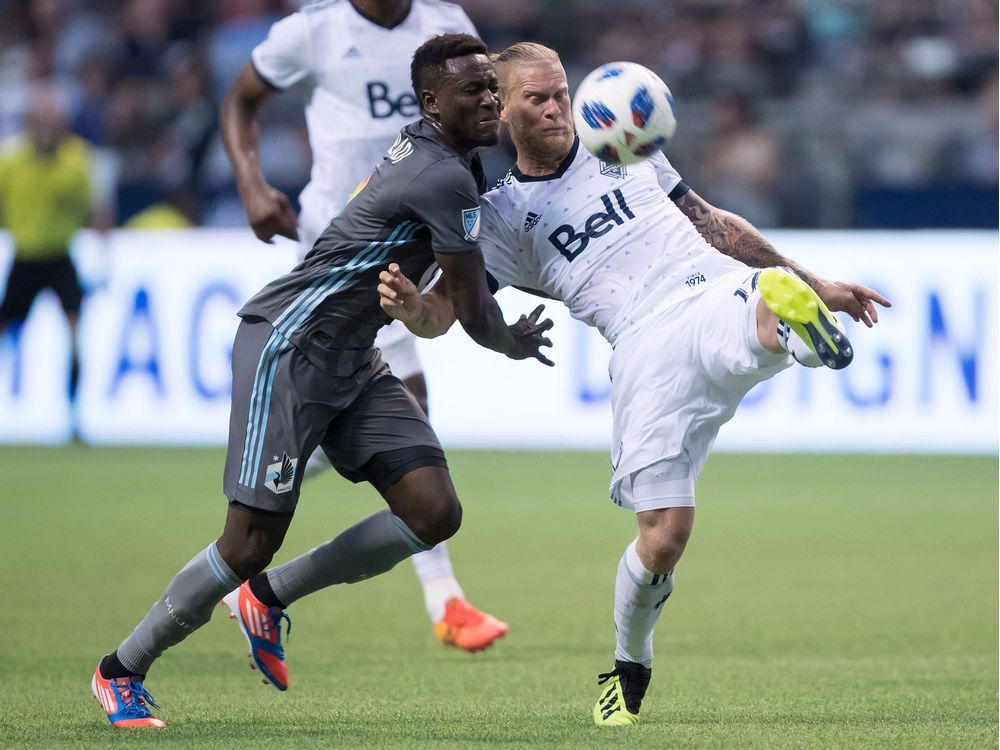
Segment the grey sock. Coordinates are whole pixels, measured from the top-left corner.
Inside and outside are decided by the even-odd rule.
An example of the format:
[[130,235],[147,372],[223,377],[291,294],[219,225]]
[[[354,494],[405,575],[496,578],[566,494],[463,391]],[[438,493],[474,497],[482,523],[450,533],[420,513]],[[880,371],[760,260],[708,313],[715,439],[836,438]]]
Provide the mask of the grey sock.
[[331,585],[342,583],[354,583],[386,572],[402,560],[416,553],[429,549],[408,527],[403,521],[388,510],[383,510],[350,527],[332,540],[283,565],[267,571],[268,581],[278,599],[287,606],[299,598]]
[[191,559],[169,584],[164,594],[153,606],[143,619],[117,649],[118,660],[134,674],[145,675],[152,663],[168,648],[178,643],[209,620],[221,597],[240,586],[241,581],[221,558],[214,543]]

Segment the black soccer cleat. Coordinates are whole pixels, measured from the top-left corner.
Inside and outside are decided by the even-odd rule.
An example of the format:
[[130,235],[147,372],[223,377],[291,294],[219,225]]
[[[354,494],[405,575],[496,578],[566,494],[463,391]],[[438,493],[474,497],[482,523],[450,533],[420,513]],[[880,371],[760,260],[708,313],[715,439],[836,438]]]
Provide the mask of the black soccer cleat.
[[599,726],[626,726],[638,723],[641,703],[647,690],[651,676],[651,669],[633,662],[615,660],[615,667],[611,672],[598,675],[598,685],[607,683],[593,709],[594,722]]

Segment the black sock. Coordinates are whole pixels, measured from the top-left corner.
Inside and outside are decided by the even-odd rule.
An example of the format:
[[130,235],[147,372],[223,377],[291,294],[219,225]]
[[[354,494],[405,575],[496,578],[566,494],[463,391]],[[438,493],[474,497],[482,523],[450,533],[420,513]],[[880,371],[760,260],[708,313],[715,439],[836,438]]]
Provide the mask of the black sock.
[[104,679],[113,679],[127,677],[136,677],[140,681],[145,680],[145,675],[135,675],[126,667],[120,662],[116,651],[105,656],[101,661],[99,667],[99,672]]
[[68,397],[71,404],[75,404],[76,400],[80,377],[80,365],[79,358],[74,350],[71,359],[70,370],[68,384]]
[[266,572],[262,572],[249,580],[248,584],[250,589],[257,599],[267,606],[285,609],[285,605],[279,600],[269,582]]

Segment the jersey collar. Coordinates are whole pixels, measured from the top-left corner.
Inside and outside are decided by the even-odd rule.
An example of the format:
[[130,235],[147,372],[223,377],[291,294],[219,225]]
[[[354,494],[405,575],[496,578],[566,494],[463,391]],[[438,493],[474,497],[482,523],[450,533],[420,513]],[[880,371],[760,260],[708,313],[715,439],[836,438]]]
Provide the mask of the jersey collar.
[[464,156],[457,152],[454,148],[435,127],[424,118],[421,119],[405,127],[402,131],[412,137],[425,138],[436,143],[461,160],[468,166],[476,181],[480,194],[486,192],[487,185],[485,173],[478,149],[474,149]]
[[574,160],[577,154],[579,146],[579,137],[575,135],[573,144],[569,152],[560,164],[558,168],[554,173],[546,175],[534,176],[526,175],[519,170],[516,164],[512,167],[511,172],[516,179],[520,182],[535,182],[552,180],[561,178],[565,173]]
[[352,2],[348,3],[357,15],[376,28],[387,31],[391,31],[401,27],[409,20],[413,13],[413,0],[411,0],[407,13],[395,26],[385,26],[369,16],[365,13]]

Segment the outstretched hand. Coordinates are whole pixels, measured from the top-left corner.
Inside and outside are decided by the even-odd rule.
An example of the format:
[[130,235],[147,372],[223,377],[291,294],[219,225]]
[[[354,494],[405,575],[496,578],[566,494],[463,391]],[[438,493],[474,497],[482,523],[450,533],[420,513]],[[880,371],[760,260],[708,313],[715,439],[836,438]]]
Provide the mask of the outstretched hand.
[[836,281],[831,282],[825,281],[818,286],[817,293],[823,301],[832,312],[845,312],[856,322],[860,321],[870,328],[878,321],[877,309],[873,303],[877,303],[886,308],[893,306],[890,301],[873,290],[859,284]]
[[420,312],[422,303],[419,292],[416,287],[408,277],[404,275],[397,263],[391,263],[386,270],[380,271],[379,278],[380,282],[377,288],[380,298],[380,307],[391,317],[405,323],[418,317]]
[[553,362],[540,352],[541,346],[552,347],[551,341],[542,334],[554,327],[553,321],[548,318],[538,324],[539,318],[544,309],[544,305],[539,305],[527,316],[521,315],[517,322],[508,327],[515,339],[515,348],[506,355],[510,358],[517,360],[534,358],[548,366],[555,366]]

